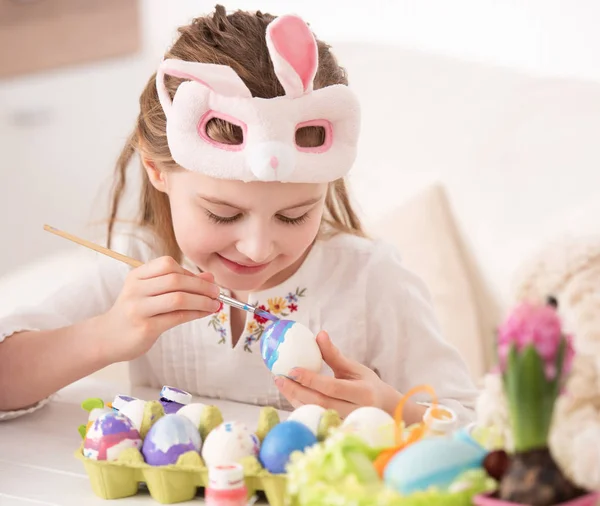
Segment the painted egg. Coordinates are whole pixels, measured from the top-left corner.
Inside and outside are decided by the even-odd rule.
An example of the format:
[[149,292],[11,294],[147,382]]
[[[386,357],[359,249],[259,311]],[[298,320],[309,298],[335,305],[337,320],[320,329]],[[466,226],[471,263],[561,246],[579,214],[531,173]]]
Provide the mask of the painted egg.
[[175,464],[180,455],[190,451],[200,452],[202,444],[201,437],[199,431],[188,418],[175,414],[169,414],[163,416],[154,423],[147,434],[142,447],[142,453],[146,461],[149,465],[158,466]]
[[349,432],[357,435],[373,448],[388,448],[394,446],[395,442],[395,422],[393,417],[378,407],[366,406],[358,408],[350,413],[345,419],[342,424],[342,431]]
[[316,372],[320,372],[322,367],[322,356],[313,332],[301,323],[288,320],[278,320],[267,327],[261,336],[260,351],[264,362],[273,374],[288,376],[290,370],[296,367],[301,367]]
[[307,448],[317,443],[317,439],[314,433],[302,423],[295,421],[286,421],[278,424],[267,434],[262,443],[260,450],[259,459],[264,468],[274,474],[282,474],[286,472],[286,466],[289,461],[291,454],[295,451],[303,451]]
[[481,467],[486,454],[484,450],[470,443],[461,440],[448,438],[427,438],[414,443],[398,453],[393,457],[384,470],[384,480],[387,485],[401,494],[406,495],[419,491],[424,491],[432,487],[447,488],[460,475],[469,470]]
[[228,464],[238,463],[240,459],[250,456],[258,457],[260,443],[258,437],[248,429],[246,425],[240,422],[224,422],[211,431],[208,435],[204,443],[202,451],[202,457],[208,467],[230,465]]
[[141,430],[142,423],[146,404],[146,401],[139,399],[134,399],[121,406],[119,412],[130,419],[137,430]]
[[303,424],[312,431],[314,435],[317,436],[319,429],[319,427],[322,417],[326,410],[322,406],[311,404],[307,404],[301,406],[293,411],[287,419],[289,421],[296,421]]
[[142,440],[139,432],[128,418],[117,412],[110,410],[110,412],[104,413],[96,418],[87,433],[84,442],[83,455],[87,458],[95,460],[101,460],[112,461],[116,460],[124,449],[131,448],[135,448],[140,449],[142,445]]

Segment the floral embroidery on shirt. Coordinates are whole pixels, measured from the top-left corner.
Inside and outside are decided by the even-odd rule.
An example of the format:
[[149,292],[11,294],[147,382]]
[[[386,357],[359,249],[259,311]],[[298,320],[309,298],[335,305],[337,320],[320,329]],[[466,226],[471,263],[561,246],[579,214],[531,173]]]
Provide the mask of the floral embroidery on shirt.
[[220,335],[219,344],[223,344],[226,342],[227,330],[224,326],[228,319],[227,315],[223,312],[219,312],[212,315],[212,316],[208,323],[209,326],[215,329],[216,332]]
[[252,352],[251,347],[252,343],[259,340],[263,332],[265,327],[264,323],[269,320],[259,317],[258,318],[265,321],[262,323],[253,320],[249,322],[246,327],[246,331],[247,335],[245,336],[244,345],[244,351]]
[[[305,296],[306,288],[296,288],[295,292],[290,292],[284,297],[279,296],[267,299],[267,304],[258,306],[258,308],[264,310],[281,318],[286,318],[298,310],[299,299]],[[265,318],[255,314],[254,319],[248,323],[245,330],[247,334],[244,341],[244,350],[248,352],[252,352],[251,345],[259,340],[266,327],[268,320]]]

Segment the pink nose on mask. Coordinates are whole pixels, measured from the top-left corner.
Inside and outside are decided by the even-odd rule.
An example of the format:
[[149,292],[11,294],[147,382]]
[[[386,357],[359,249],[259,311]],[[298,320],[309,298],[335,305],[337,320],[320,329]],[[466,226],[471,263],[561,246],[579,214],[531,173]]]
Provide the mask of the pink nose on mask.
[[293,172],[295,168],[296,156],[296,148],[279,141],[267,141],[251,143],[246,147],[246,154],[249,167],[252,173],[258,180],[267,181],[271,181],[286,180]]

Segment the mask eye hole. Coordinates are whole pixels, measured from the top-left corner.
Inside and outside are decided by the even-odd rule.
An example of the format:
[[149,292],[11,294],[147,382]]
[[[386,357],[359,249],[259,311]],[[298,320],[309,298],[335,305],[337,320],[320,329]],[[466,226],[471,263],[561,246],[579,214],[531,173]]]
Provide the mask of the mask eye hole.
[[333,129],[331,123],[326,120],[315,120],[297,124],[295,132],[295,143],[298,150],[302,152],[323,153],[330,149],[333,141]]
[[304,126],[306,127],[301,127],[296,130],[295,139],[296,145],[301,148],[315,148],[323,146],[325,144],[326,136],[325,128],[321,126]]
[[230,145],[242,145],[244,140],[243,130],[240,126],[219,118],[214,117],[207,122],[205,127],[206,135],[211,139],[218,143]]
[[225,150],[236,151],[243,149],[246,137],[246,124],[226,115],[219,114],[214,111],[208,111],[200,120],[197,130],[200,137],[210,144]]

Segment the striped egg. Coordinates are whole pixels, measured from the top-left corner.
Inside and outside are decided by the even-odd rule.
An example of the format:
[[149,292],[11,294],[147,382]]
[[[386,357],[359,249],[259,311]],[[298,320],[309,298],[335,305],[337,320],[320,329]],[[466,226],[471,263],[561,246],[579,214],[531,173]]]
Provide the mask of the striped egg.
[[276,375],[289,376],[290,370],[297,367],[306,369],[316,372],[320,372],[322,367],[322,356],[314,334],[310,329],[298,322],[287,320],[278,320],[267,327],[261,336],[260,349],[263,361],[271,372]]

